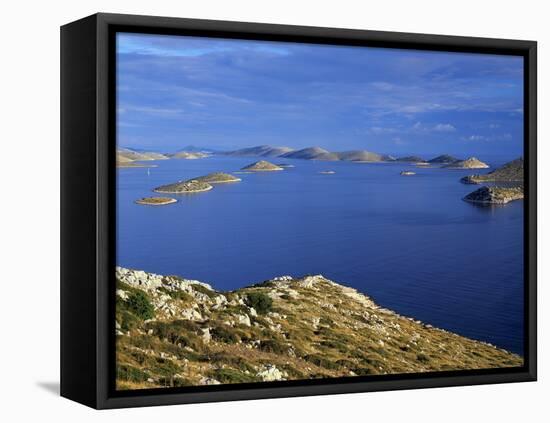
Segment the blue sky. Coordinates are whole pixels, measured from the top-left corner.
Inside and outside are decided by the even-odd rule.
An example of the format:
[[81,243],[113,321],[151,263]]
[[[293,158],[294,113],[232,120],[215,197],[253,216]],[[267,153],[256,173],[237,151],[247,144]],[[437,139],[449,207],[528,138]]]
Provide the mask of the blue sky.
[[317,145],[333,151],[360,149],[390,154],[431,154],[482,155],[496,153],[512,157],[521,156],[523,141],[523,62],[520,57],[357,47],[350,47],[157,35],[117,34],[117,114],[118,142],[120,146],[170,152],[191,144],[210,148],[229,149],[266,144],[298,148]]

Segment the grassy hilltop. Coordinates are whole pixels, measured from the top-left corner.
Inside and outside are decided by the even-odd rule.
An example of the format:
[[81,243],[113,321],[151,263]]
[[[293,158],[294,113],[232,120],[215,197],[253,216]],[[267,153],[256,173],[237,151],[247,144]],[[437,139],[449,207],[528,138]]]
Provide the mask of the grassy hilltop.
[[117,347],[117,389],[126,389],[252,382],[398,373],[521,366],[523,359],[518,356],[485,343],[474,341],[403,316],[378,306],[369,298],[352,289],[338,284],[319,275],[296,278],[286,276],[230,292],[217,292],[206,284],[173,276],[161,276],[117,267],[117,296],[116,319]]

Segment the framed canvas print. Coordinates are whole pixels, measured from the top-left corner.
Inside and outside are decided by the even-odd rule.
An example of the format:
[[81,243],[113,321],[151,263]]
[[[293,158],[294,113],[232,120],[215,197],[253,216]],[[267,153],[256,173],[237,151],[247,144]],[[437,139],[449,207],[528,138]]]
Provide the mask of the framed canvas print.
[[107,408],[524,381],[536,380],[536,42],[105,14],[97,14],[61,27],[62,274],[61,283],[61,395],[96,408]]

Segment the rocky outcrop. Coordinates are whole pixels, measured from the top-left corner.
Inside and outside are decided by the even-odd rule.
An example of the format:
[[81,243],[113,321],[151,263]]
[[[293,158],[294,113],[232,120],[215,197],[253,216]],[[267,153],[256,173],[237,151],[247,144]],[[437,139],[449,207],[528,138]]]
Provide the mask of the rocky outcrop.
[[489,168],[489,165],[481,161],[475,157],[471,157],[461,161],[453,162],[442,167],[452,169],[470,169]]
[[276,381],[285,380],[286,373],[280,371],[276,366],[268,364],[269,365],[264,366],[262,370],[256,374],[263,381]]
[[263,160],[256,162],[242,168],[242,170],[249,171],[255,171],[253,172],[262,171],[278,171],[283,170],[283,168],[275,165],[267,161]]
[[524,191],[522,187],[482,187],[477,190],[467,195],[463,200],[484,205],[501,204],[506,204],[512,201],[519,200],[524,198]]
[[117,288],[116,319],[112,327],[117,336],[117,389],[127,389],[271,381],[449,370],[478,369],[522,366],[522,358],[491,345],[466,338],[401,315],[377,305],[372,299],[352,288],[338,284],[321,275],[300,277],[284,276],[222,294],[205,283],[176,276],[167,276],[116,267]]
[[170,204],[178,202],[177,201],[177,200],[173,198],[165,197],[147,197],[134,201],[137,203],[135,204],[157,206]]
[[468,184],[479,184],[489,182],[524,182],[524,162],[523,158],[519,158],[507,163],[491,172],[483,175],[472,175],[461,178],[461,182]]
[[194,179],[190,180],[182,181],[157,187],[153,191],[160,193],[182,194],[195,193],[202,192],[211,190],[213,187],[209,183]]

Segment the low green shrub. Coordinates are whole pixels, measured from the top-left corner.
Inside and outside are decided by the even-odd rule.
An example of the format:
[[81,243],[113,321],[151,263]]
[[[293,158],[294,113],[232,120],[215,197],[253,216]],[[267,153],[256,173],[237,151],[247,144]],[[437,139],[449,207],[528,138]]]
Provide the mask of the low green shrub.
[[254,382],[258,380],[255,376],[244,373],[240,371],[228,368],[223,368],[221,369],[217,369],[210,373],[211,376],[222,383],[241,383]]
[[320,344],[325,347],[338,350],[340,352],[344,353],[348,352],[349,348],[343,343],[335,340],[330,339],[328,340],[322,340]]
[[176,300],[180,300],[185,302],[189,302],[193,301],[193,297],[191,295],[184,291],[180,290],[170,290],[165,287],[160,287],[158,290],[168,295],[173,299]]
[[259,314],[265,314],[272,310],[273,301],[271,297],[264,293],[258,292],[249,292],[246,297],[245,303],[249,306],[254,308]]
[[145,372],[137,368],[125,364],[121,364],[117,366],[117,379],[126,381],[135,382],[142,382],[146,381],[150,376]]
[[353,372],[359,376],[362,376],[371,375],[375,373],[371,368],[367,367],[358,367],[353,369]]
[[170,343],[176,345],[187,346],[196,349],[200,349],[202,346],[202,342],[196,334],[199,328],[198,324],[194,322],[186,320],[174,320],[176,321],[164,322],[150,322],[145,328],[149,330],[153,329],[153,335],[157,336],[160,339],[166,340]]
[[345,359],[339,359],[341,360],[337,360],[336,363],[340,368],[345,369],[351,369],[357,365],[353,362],[349,360]]
[[417,361],[421,362],[422,363],[426,363],[430,361],[430,359],[426,354],[420,353],[416,356]]
[[180,371],[180,367],[176,363],[169,359],[163,358],[158,357],[155,364],[151,368],[152,371],[157,374],[161,374],[168,377],[172,376]]
[[119,322],[122,331],[126,332],[131,330],[137,327],[141,321],[139,317],[138,317],[127,309],[123,308],[125,306],[119,306],[118,303],[125,303],[122,301],[118,301],[117,304],[116,321]]
[[306,361],[323,368],[332,370],[336,370],[340,368],[340,365],[334,362],[319,355],[315,354],[311,354],[304,357]]
[[209,363],[213,364],[224,365],[228,365],[237,369],[241,371],[245,371],[254,372],[255,370],[253,366],[247,362],[244,358],[227,353],[223,352],[217,352],[209,355]]
[[158,379],[158,383],[162,386],[167,387],[181,387],[193,385],[193,384],[190,380],[180,377],[175,377],[172,376],[168,377],[161,377]]
[[213,327],[210,331],[212,337],[215,341],[227,343],[236,343],[240,341],[239,336],[235,334],[233,330],[223,325]]
[[215,292],[202,285],[198,284],[192,284],[191,287],[194,291],[207,295],[210,298],[216,297],[217,295]]
[[280,341],[276,339],[270,339],[266,340],[261,340],[259,347],[260,351],[269,352],[277,354],[288,354],[289,348],[287,344]]
[[154,307],[149,300],[147,295],[141,291],[131,292],[126,301],[127,306],[130,311],[138,317],[144,320],[150,319],[154,317]]

